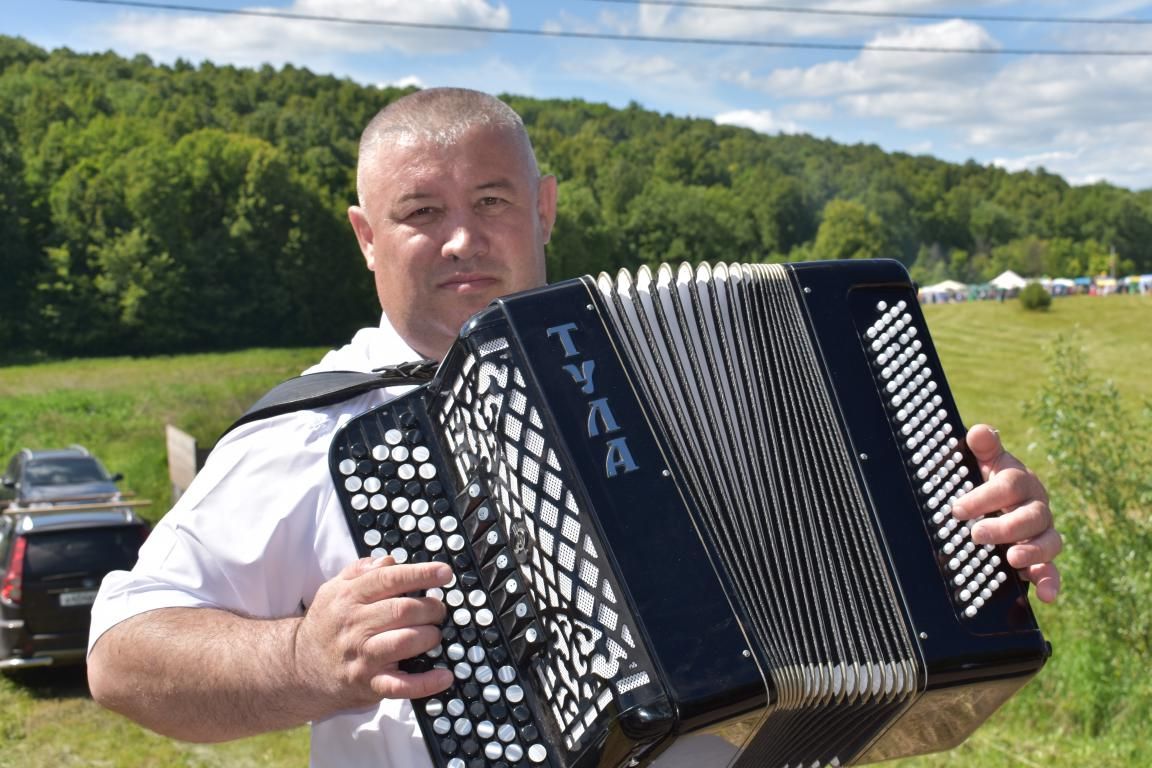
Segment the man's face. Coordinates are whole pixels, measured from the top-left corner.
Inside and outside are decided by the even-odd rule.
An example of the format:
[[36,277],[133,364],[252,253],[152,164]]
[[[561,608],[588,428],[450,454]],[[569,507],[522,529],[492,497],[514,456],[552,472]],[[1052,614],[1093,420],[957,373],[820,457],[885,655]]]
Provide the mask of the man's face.
[[354,206],[348,212],[369,270],[373,271],[380,305],[399,334],[417,351],[433,359],[443,358],[466,320],[496,298],[545,283],[545,246],[550,236],[556,209],[556,180],[552,177],[539,178],[521,141],[509,131],[480,126],[469,130],[459,141],[447,147],[416,139],[379,148],[361,176],[364,207]]

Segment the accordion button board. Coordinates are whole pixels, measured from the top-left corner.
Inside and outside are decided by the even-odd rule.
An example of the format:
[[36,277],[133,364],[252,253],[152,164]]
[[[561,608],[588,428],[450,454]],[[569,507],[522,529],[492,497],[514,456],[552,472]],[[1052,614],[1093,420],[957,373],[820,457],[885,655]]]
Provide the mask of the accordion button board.
[[332,443],[331,470],[359,553],[404,562],[439,560],[453,565],[453,582],[429,593],[447,606],[441,644],[405,668],[452,670],[450,689],[412,705],[437,768],[639,766],[703,733],[730,743],[733,768],[848,765],[946,749],[960,742],[1041,668],[1050,652],[1028,607],[1024,586],[997,547],[978,546],[950,508],[980,481],[957,411],[906,271],[893,261],[778,265],[681,265],[571,281],[502,299],[470,321],[431,383],[349,422]]
[[964,523],[951,515],[951,506],[961,496],[974,488],[974,474],[962,448],[960,429],[946,407],[939,389],[942,374],[931,365],[906,299],[900,299],[891,305],[882,300],[875,303],[875,321],[865,328],[864,339],[880,388],[881,397],[888,408],[909,468],[920,483],[918,491],[936,538],[938,549],[948,570],[958,607],[966,618],[973,618],[998,589],[1008,581],[1009,573],[995,547],[990,545],[977,546],[970,539],[970,527],[975,521]]
[[448,611],[440,645],[403,666],[411,672],[440,667],[453,671],[454,683],[446,692],[415,703],[427,736],[447,768],[499,765],[553,766],[517,670],[544,639],[531,603],[524,598],[514,558],[492,510],[487,489],[479,481],[470,483],[453,499],[438,478],[443,471],[425,442],[430,425],[409,407],[386,407],[360,426],[359,439],[343,445],[337,467],[349,509],[354,511],[359,551],[373,557],[391,557],[398,563],[441,561],[453,566],[453,581],[426,594],[444,601]]

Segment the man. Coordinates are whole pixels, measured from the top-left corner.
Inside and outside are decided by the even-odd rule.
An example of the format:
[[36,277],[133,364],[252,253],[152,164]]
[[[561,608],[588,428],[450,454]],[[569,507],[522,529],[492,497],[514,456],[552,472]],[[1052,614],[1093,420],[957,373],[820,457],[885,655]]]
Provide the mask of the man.
[[[377,391],[331,407],[283,415],[240,427],[222,440],[191,487],[153,532],[133,573],[114,573],[105,580],[94,611],[88,675],[94,699],[165,735],[192,741],[221,741],[311,722],[313,765],[419,766],[429,762],[408,701],[445,689],[452,679],[445,669],[406,675],[396,664],[436,646],[445,609],[439,600],[404,596],[449,582],[449,566],[436,563],[395,565],[390,559],[358,561],[326,466],[330,439],[340,424],[395,395]],[[358,204],[348,212],[384,311],[379,328],[361,330],[347,347],[329,354],[314,370],[365,370],[424,357],[442,359],[466,319],[496,297],[544,283],[544,253],[556,214],[556,179],[541,175],[519,116],[492,96],[455,89],[435,89],[407,95],[381,112],[364,131],[358,166]],[[977,541],[1010,543],[1009,560],[1033,582],[1040,600],[1054,600],[1060,579],[1051,561],[1062,547],[1040,482],[1001,448],[995,431],[977,426],[968,438],[991,481],[966,496],[963,514],[971,518],[1003,508],[1006,514],[975,526]]]

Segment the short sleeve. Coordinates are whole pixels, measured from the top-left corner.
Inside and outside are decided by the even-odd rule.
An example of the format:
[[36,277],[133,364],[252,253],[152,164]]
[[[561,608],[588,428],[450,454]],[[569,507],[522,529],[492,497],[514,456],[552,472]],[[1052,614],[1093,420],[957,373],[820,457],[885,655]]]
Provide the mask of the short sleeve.
[[360,404],[350,402],[343,409],[290,413],[238,428],[218,444],[186,492],[155,528],[143,546],[133,571],[116,571],[106,576],[93,609],[90,647],[108,628],[134,615],[164,607],[217,607],[251,617],[268,618],[298,615],[322,584],[356,556],[328,471],[328,451],[333,432]]

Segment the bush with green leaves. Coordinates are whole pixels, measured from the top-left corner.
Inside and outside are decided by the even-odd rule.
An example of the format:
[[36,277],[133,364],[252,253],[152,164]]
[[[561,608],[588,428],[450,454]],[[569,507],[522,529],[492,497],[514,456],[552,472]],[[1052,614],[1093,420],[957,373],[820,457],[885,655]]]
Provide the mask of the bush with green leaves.
[[1075,335],[1058,337],[1050,350],[1050,373],[1037,400],[1027,406],[1028,414],[1042,431],[1049,465],[1043,471],[1066,546],[1060,559],[1065,587],[1051,632],[1059,662],[1043,684],[1052,688],[1059,718],[1068,718],[1068,725],[1092,736],[1143,733],[1152,717],[1152,643],[1152,497],[1152,406],[1146,403],[1139,409],[1126,404],[1111,381],[1101,381],[1090,375],[1085,353]]
[[1019,295],[1019,299],[1024,308],[1030,310],[1048,310],[1052,301],[1052,297],[1044,287],[1038,283],[1030,283],[1021,290]]

